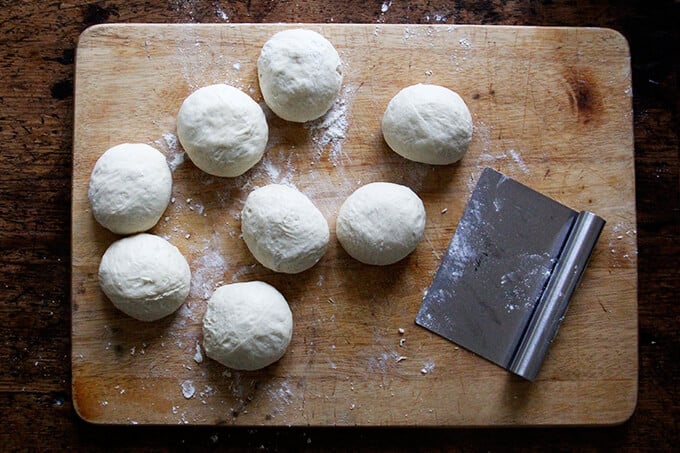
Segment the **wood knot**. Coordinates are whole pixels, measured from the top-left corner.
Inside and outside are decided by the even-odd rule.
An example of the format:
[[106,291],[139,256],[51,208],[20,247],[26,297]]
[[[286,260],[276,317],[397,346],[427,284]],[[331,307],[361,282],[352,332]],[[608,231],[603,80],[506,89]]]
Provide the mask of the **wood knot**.
[[568,86],[568,91],[569,103],[572,111],[578,119],[579,123],[586,125],[587,124],[597,123],[602,114],[602,100],[595,80],[589,70],[582,68],[570,68],[565,72],[564,76]]

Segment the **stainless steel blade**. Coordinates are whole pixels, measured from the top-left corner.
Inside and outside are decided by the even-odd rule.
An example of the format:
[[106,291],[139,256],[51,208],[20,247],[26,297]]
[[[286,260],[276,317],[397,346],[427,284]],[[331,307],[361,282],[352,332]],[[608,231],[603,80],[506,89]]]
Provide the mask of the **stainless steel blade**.
[[[530,379],[534,378],[547,348],[528,347],[526,334],[535,314],[545,312],[537,309],[569,238],[579,217],[577,212],[487,167],[483,172],[462,217],[432,284],[428,290],[416,319],[417,324],[430,330],[501,366]],[[559,325],[559,319],[551,332],[533,332],[534,340],[550,342]],[[553,303],[552,316],[557,312],[561,318],[572,293],[568,293],[565,304],[561,304],[564,294],[557,297],[560,303]],[[517,353],[522,350],[530,352],[518,362]],[[517,364],[523,371],[512,370],[513,359]],[[595,241],[601,229],[589,224],[590,228],[596,229]],[[586,261],[592,249],[592,244],[585,254]],[[592,240],[593,232],[589,231],[585,236]],[[583,256],[579,255],[580,265],[584,267]],[[590,213],[591,218],[602,220]]]

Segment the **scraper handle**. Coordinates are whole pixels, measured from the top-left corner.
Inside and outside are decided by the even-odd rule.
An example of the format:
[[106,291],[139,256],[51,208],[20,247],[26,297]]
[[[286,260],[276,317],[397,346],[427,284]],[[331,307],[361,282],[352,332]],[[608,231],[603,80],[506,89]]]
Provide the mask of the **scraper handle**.
[[578,214],[553,271],[540,298],[530,322],[508,368],[512,372],[529,380],[533,381],[537,375],[549,347],[558,330],[572,296],[579,283],[596,242],[605,223],[603,219],[593,213],[585,211]]

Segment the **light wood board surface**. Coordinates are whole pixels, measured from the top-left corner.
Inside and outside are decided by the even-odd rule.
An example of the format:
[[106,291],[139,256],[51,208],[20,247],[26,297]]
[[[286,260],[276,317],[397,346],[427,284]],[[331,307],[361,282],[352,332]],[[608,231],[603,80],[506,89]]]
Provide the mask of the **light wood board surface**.
[[[175,116],[184,98],[202,86],[223,82],[241,88],[264,106],[257,82],[256,62],[261,46],[274,33],[291,25],[243,25],[104,25],[85,30],[77,49],[72,217],[72,374],[74,404],[82,418],[96,423],[157,424],[493,426],[504,425],[597,425],[624,422],[634,409],[637,395],[637,265],[630,60],[627,43],[618,33],[605,29],[422,25],[304,25],[327,36],[343,58],[344,83],[339,101],[323,120],[303,125],[286,123],[266,110],[271,133],[265,158],[245,175],[233,179],[212,177],[195,168],[176,141]],[[529,383],[414,324],[415,315],[481,171],[488,165],[577,210],[589,209],[608,220],[584,277],[536,382]],[[140,323],[115,310],[99,289],[96,273],[101,255],[117,237],[94,222],[87,201],[87,184],[96,159],[109,147],[124,142],[148,143],[165,153],[174,171],[173,202],[152,232],[168,239],[188,258],[192,271],[192,291],[184,306],[173,316],[154,323]],[[276,286],[290,302],[295,324],[293,338],[287,354],[276,364],[257,372],[232,372],[197,353],[206,299],[219,284],[260,279]],[[249,190],[275,181],[295,186],[309,197],[326,216],[332,231],[329,251],[315,267],[295,276],[275,274],[256,263],[240,237],[239,213]],[[372,181],[388,181],[408,185],[424,200],[428,216],[425,237],[411,257],[389,267],[369,267],[351,259],[338,244],[333,230],[339,206],[354,189]],[[472,148],[459,164],[437,167],[409,162],[389,150],[382,140],[380,121],[387,103],[401,88],[418,82],[439,84],[458,91],[470,107],[475,126]]]

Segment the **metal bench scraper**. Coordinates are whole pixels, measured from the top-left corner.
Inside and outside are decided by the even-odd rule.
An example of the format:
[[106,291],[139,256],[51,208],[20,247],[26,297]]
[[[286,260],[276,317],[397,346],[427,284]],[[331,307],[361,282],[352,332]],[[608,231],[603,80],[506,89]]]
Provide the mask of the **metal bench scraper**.
[[530,381],[534,380],[563,318],[572,295],[579,282],[605,221],[591,212],[577,212],[533,190],[490,168],[486,168],[480,177],[434,279],[425,296],[416,318],[416,323]]

